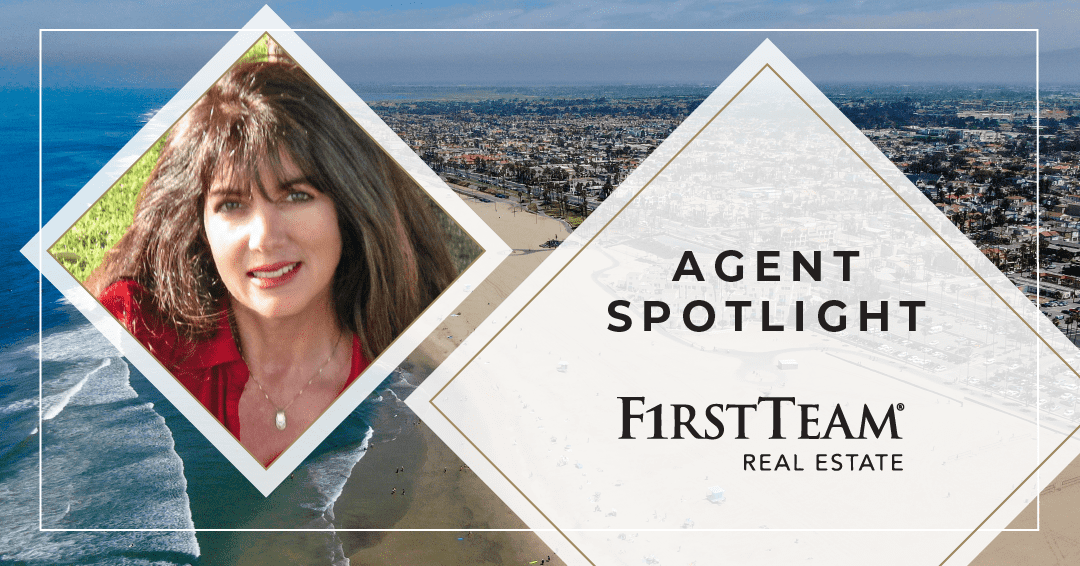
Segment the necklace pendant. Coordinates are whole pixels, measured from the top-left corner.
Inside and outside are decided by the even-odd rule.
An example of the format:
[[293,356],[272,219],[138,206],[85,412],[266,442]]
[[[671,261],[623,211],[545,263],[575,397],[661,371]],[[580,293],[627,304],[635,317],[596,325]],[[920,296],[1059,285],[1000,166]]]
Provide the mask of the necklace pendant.
[[275,421],[275,425],[278,430],[281,431],[285,430],[287,425],[285,412],[283,409],[276,412]]

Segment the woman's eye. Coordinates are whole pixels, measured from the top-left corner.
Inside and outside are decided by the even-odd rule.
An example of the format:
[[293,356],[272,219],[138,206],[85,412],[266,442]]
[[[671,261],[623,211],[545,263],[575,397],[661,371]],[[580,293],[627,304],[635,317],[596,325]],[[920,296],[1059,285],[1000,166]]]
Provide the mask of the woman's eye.
[[306,202],[314,199],[314,197],[310,194],[306,192],[300,191],[293,191],[286,196],[286,200],[289,202]]
[[217,205],[215,211],[220,213],[235,210],[241,207],[241,203],[237,201],[226,201]]

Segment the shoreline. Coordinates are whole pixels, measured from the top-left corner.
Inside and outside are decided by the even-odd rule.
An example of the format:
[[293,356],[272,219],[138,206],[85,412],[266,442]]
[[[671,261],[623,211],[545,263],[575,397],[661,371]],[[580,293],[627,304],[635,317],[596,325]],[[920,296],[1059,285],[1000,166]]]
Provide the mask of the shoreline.
[[527,529],[526,525],[508,508],[424,425],[415,426],[419,442],[424,445],[424,463],[416,471],[414,498],[404,516],[392,526],[396,529],[461,529],[444,531],[384,531],[371,538],[373,543],[346,553],[353,565],[433,564],[528,563],[553,558],[551,565],[562,563],[534,533],[526,531],[512,532],[493,532],[480,529]]
[[[400,401],[380,412],[374,426],[377,438],[384,419],[411,419],[396,438],[373,444],[354,469],[335,506],[336,528],[456,529],[436,532],[420,531],[340,532],[346,557],[354,564],[429,564],[528,563],[563,564],[533,532],[492,532],[478,529],[527,529],[526,525],[427,427]],[[540,264],[550,250],[538,247],[556,234],[562,240],[570,233],[560,221],[526,212],[516,211],[501,203],[483,203],[463,195],[470,207],[515,251],[453,312],[408,359],[416,378],[424,378]],[[397,486],[405,487],[406,495],[389,493]],[[393,471],[404,464],[404,474]],[[396,416],[387,416],[390,410],[396,410]]]
[[[383,405],[372,425],[375,433],[366,453],[353,468],[351,473],[334,505],[334,527],[344,529],[380,529],[398,523],[411,506],[415,491],[415,472],[426,458],[427,448],[417,429],[416,416],[398,399]],[[358,549],[378,544],[383,536],[381,532],[355,532],[339,531],[345,556]],[[398,468],[404,468],[404,472],[398,472]]]

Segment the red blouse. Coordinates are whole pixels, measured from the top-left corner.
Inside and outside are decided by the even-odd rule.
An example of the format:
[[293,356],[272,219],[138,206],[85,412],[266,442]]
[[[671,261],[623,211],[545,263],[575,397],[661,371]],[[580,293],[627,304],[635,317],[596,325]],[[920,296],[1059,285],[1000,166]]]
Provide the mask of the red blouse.
[[[239,400],[249,377],[249,371],[239,352],[228,321],[228,312],[225,308],[219,313],[217,329],[209,341],[193,342],[181,339],[175,329],[161,321],[150,304],[149,292],[137,282],[122,279],[106,288],[98,299],[102,305],[127,328],[184,387],[239,440],[240,429],[238,407]],[[363,355],[358,337],[354,333],[350,376],[339,394],[349,386],[370,363]]]

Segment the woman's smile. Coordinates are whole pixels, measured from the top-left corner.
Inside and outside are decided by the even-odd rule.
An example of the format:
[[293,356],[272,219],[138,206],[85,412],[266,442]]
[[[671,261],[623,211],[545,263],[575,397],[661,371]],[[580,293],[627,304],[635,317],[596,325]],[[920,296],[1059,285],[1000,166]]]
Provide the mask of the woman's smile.
[[258,286],[265,289],[281,286],[293,280],[302,266],[302,262],[279,262],[273,264],[261,266],[248,271],[247,274],[254,282]]

